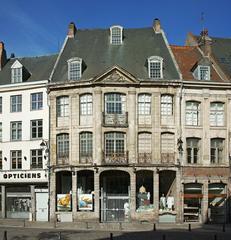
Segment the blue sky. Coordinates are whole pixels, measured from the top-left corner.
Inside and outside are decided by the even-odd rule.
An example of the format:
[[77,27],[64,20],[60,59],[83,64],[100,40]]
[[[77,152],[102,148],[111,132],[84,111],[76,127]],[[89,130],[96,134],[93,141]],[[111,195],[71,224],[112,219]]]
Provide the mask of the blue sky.
[[[60,48],[66,35],[69,22],[74,21],[77,27],[82,29],[89,28],[108,28],[114,24],[119,24],[126,28],[133,28],[148,27],[152,26],[153,19],[158,17],[170,43],[175,44],[183,45],[186,37],[186,33],[190,31],[198,35],[204,26],[209,29],[209,35],[220,37],[231,37],[231,15],[230,11],[231,7],[231,0],[138,0],[118,0],[114,1],[108,0],[39,0],[0,0],[0,41],[4,41],[8,55],[13,52],[17,56],[27,56],[44,55],[56,53]],[[204,12],[204,22],[201,21],[201,13]]]

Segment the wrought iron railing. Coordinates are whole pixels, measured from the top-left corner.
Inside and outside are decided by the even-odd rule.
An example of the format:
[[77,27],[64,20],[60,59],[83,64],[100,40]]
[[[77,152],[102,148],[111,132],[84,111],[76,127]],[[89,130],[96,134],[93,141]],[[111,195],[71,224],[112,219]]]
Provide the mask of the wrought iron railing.
[[79,159],[81,164],[91,164],[93,161],[92,153],[80,153],[80,155]]
[[119,114],[110,114],[103,112],[103,125],[106,126],[124,127],[126,127],[128,126],[128,112],[123,113]]
[[128,164],[128,151],[122,152],[118,152],[108,153],[103,151],[103,163],[109,165],[124,165]]
[[161,163],[170,164],[174,164],[175,162],[175,153],[161,153]]
[[138,162],[144,164],[148,164],[152,162],[152,153],[138,153]]
[[57,153],[57,164],[60,165],[68,165],[69,163],[69,153]]

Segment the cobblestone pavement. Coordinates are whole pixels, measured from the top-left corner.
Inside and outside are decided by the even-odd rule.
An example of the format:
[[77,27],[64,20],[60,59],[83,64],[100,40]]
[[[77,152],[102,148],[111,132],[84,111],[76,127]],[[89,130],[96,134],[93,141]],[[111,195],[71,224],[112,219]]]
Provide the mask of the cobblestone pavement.
[[[70,240],[111,240],[109,239],[118,240],[182,240],[231,240],[231,229],[226,229],[226,233],[219,229],[216,230],[211,228],[209,229],[194,229],[190,232],[185,229],[165,229],[154,231],[130,232],[112,232],[113,236],[110,239],[110,231],[79,231],[69,230],[47,229],[18,228],[0,227],[0,240],[4,240],[4,231],[7,231],[7,240]],[[60,233],[61,231],[61,237]]]

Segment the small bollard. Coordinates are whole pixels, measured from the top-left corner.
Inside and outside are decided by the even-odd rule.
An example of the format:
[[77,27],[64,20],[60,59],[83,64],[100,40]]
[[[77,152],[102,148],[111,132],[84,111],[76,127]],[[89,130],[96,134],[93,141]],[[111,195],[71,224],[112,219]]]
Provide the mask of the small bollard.
[[191,231],[191,224],[189,224],[188,227],[188,231]]
[[7,231],[4,231],[4,233],[3,240],[7,240]]
[[59,232],[58,239],[61,240],[61,232]]
[[154,223],[153,230],[154,231],[156,231],[156,223]]
[[225,232],[225,224],[224,222],[222,229],[223,232]]
[[165,233],[162,237],[162,240],[166,240],[166,238]]
[[214,240],[217,240],[217,235],[215,233],[214,238]]
[[110,240],[113,240],[113,233],[110,233]]

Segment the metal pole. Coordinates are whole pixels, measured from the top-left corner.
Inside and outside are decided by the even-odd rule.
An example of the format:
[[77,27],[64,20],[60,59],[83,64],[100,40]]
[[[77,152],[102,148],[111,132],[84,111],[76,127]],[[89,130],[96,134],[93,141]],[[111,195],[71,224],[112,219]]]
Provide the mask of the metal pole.
[[113,233],[110,233],[110,240],[113,240]]
[[7,231],[4,231],[4,233],[3,240],[7,240]]

